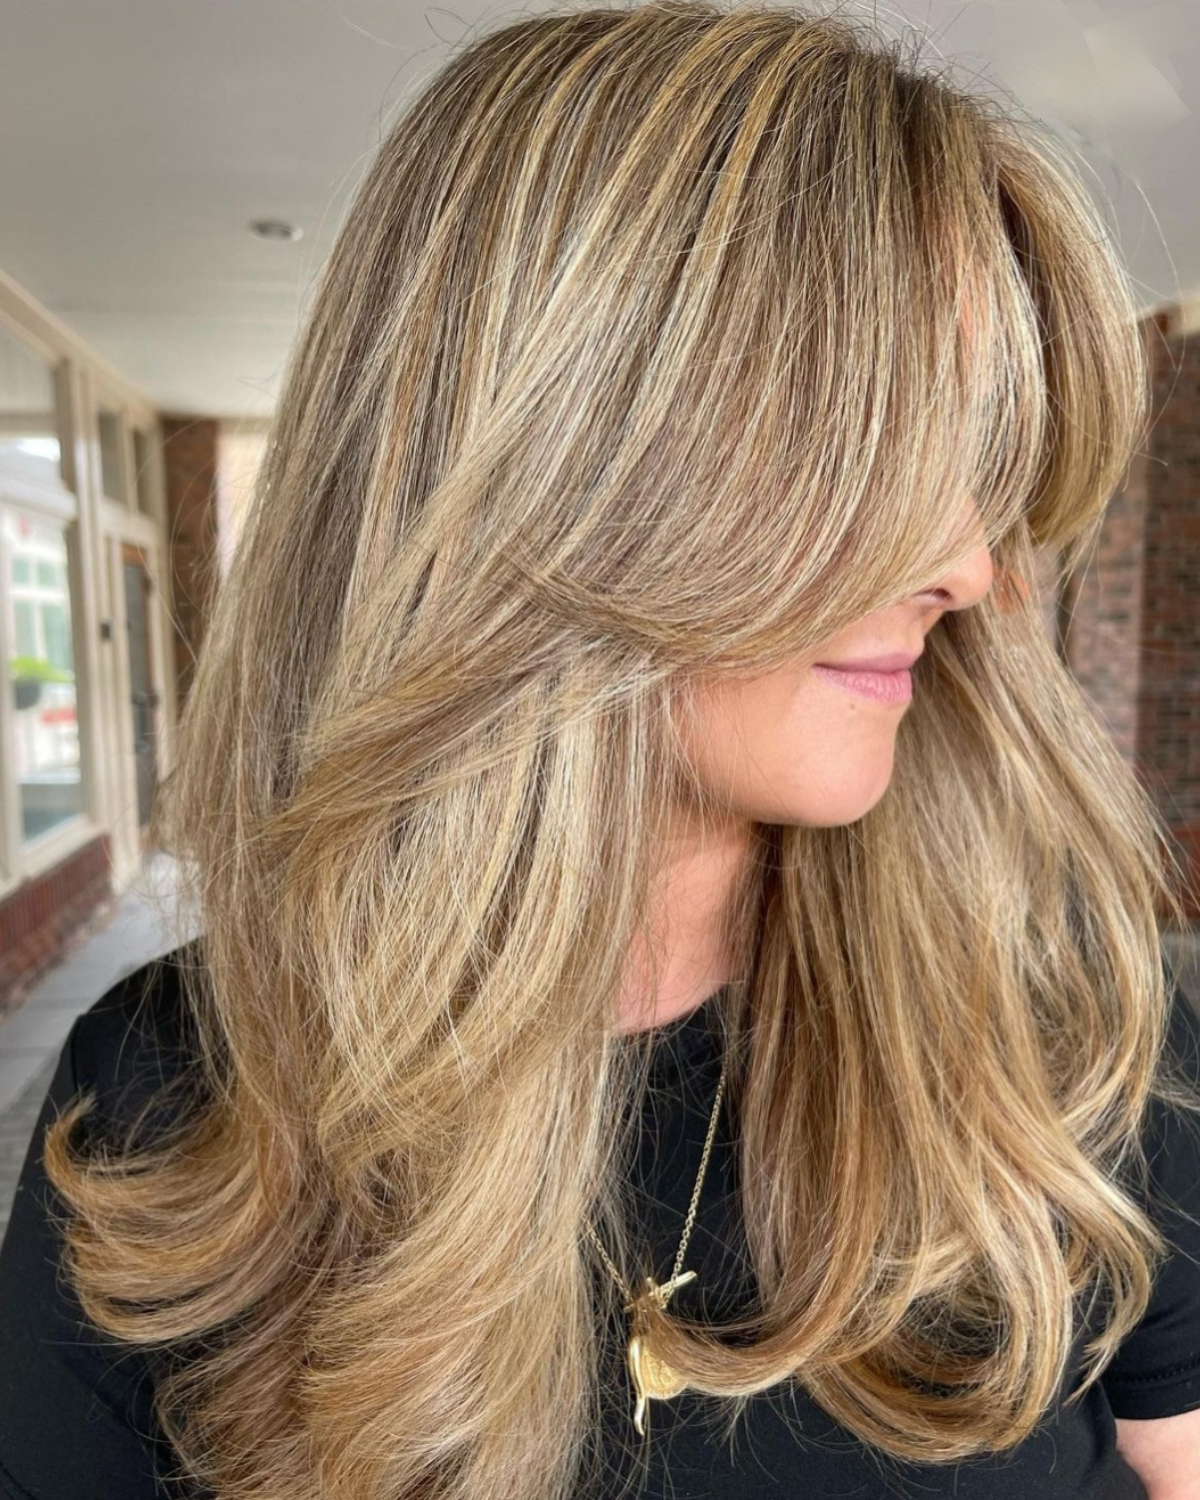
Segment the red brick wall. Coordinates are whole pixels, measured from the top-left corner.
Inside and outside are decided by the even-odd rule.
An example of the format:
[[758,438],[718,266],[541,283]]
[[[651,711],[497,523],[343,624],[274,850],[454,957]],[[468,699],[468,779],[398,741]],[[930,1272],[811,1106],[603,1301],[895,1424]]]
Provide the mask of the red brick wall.
[[50,967],[61,960],[71,940],[112,896],[109,838],[104,833],[42,875],[26,882],[0,904],[0,1016],[16,1008],[34,982]]
[[1200,918],[1200,346],[1200,340],[1169,336],[1157,340],[1153,369],[1155,424],[1152,435],[1153,462],[1148,469],[1144,570],[1146,578],[1138,707],[1138,763],[1189,865],[1192,877],[1191,903],[1194,917]]
[[1161,312],[1142,324],[1151,373],[1152,425],[1120,491],[1111,499],[1094,557],[1071,581],[1073,602],[1065,652],[1076,678],[1154,799],[1177,844],[1185,881],[1183,893],[1193,919],[1200,920],[1200,348],[1171,332],[1171,316]]
[[163,418],[167,513],[174,598],[176,672],[180,705],[187,696],[217,579],[218,549],[218,422],[214,419],[179,416]]
[[1086,566],[1072,578],[1064,611],[1067,623],[1065,652],[1074,674],[1127,760],[1136,761],[1139,730],[1139,690],[1142,650],[1145,532],[1148,463],[1144,454],[1137,455],[1131,464],[1123,487],[1111,498],[1094,554]]

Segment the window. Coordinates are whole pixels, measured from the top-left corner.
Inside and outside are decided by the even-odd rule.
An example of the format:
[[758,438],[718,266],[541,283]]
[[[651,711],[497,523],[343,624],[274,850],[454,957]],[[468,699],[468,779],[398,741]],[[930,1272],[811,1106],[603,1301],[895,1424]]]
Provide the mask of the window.
[[157,472],[154,466],[158,458],[157,446],[149,432],[136,428],[133,433],[135,464],[135,492],[137,507],[142,514],[151,517],[156,516]]
[[101,483],[103,494],[110,499],[124,503],[125,497],[121,451],[123,439],[121,417],[116,411],[101,406],[98,413],[101,466]]
[[14,707],[16,773],[18,783],[23,843],[31,843],[83,812],[82,783],[71,623],[68,556],[63,524],[7,507],[2,514],[4,550],[9,572],[7,593],[9,656],[7,667]]
[[4,325],[0,323],[0,469],[24,477],[61,485],[62,448],[60,434],[57,382],[54,365],[37,354]]

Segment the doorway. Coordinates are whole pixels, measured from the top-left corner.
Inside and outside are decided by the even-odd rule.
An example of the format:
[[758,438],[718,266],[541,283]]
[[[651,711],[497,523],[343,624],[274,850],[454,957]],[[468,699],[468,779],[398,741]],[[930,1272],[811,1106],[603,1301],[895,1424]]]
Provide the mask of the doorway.
[[138,834],[144,836],[150,819],[157,782],[157,745],[159,696],[154,687],[155,676],[152,649],[151,615],[149,598],[152,582],[142,550],[128,543],[121,543],[129,680],[129,711],[136,767]]

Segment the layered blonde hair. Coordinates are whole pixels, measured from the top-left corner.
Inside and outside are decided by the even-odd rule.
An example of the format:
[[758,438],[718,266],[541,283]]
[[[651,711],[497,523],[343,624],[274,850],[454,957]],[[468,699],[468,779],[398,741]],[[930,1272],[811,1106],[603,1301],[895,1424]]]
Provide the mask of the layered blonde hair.
[[[590,1219],[631,1281],[650,1271],[623,1188],[649,1038],[615,1029],[626,958],[653,923],[654,876],[680,799],[706,820],[724,815],[681,756],[679,728],[697,683],[796,662],[841,628],[924,587],[964,552],[963,499],[973,496],[1002,578],[1081,565],[1146,425],[1146,368],[1129,285],[1079,174],[1049,136],[849,19],[760,5],[657,0],[524,17],[471,41],[420,92],[373,159],[323,274],[285,381],[251,515],[204,646],[155,826],[183,861],[204,932],[185,976],[203,1088],[169,1131],[124,1153],[71,1145],[87,1096],[48,1133],[44,1162],[70,1213],[67,1265],[96,1327],[159,1356],[158,1411],[186,1471],[226,1500],[563,1500],[580,1492],[599,1429],[598,1330],[619,1296],[583,1233]],[[1102,1294],[1108,1321],[1088,1346],[1087,1388],[1143,1314],[1164,1242],[1132,1190],[1148,1099],[1187,1096],[1163,1066],[1170,991],[1159,935],[1179,914],[1164,829],[1046,634],[1038,592],[1000,589],[931,631],[884,798],[851,827],[760,826],[727,926],[739,976],[720,997],[758,1309],[720,1329],[662,1316],[661,1352],[735,1424],[752,1394],[796,1379],[836,1421],[885,1454],[935,1465],[1020,1443],[1044,1416],[1065,1376],[1076,1312]]]

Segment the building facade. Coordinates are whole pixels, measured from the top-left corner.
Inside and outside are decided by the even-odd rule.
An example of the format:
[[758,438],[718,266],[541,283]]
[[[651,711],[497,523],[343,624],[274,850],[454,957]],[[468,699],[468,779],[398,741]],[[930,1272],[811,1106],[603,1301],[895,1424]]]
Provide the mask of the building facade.
[[89,916],[134,878],[142,857],[154,791],[169,762],[177,708],[162,422],[148,400],[11,280],[0,272],[0,653],[9,679],[0,697],[0,1011],[10,1008]]

